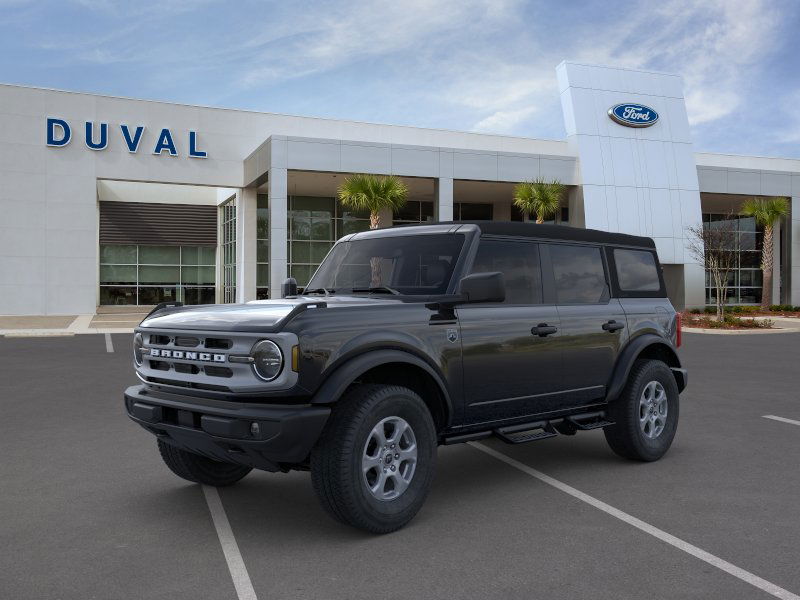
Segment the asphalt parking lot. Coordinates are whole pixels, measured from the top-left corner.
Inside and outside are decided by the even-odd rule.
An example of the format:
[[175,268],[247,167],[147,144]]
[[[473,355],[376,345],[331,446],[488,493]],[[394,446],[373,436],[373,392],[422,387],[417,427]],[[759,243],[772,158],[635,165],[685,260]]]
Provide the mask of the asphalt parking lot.
[[[259,599],[417,598],[421,599],[644,598],[798,598],[800,583],[800,425],[762,418],[769,414],[800,422],[800,334],[733,336],[686,334],[681,356],[690,373],[690,387],[682,396],[680,425],[672,450],[658,463],[638,464],[617,459],[598,430],[514,447],[490,440],[484,446],[516,461],[513,465],[470,444],[441,448],[437,477],[427,504],[407,528],[389,536],[373,537],[332,522],[317,504],[307,473],[273,474],[254,472],[237,485],[218,492],[254,591]],[[18,599],[238,598],[203,490],[172,475],[160,461],[153,437],[126,419],[121,391],[136,381],[130,365],[130,335],[112,335],[110,348],[103,334],[55,338],[0,338],[2,397],[0,485],[0,597]],[[598,501],[653,528],[650,532],[598,507]],[[528,467],[579,493],[572,495],[524,471]],[[660,531],[690,546],[669,543],[652,531]],[[734,574],[719,567],[715,560],[742,570]],[[708,554],[703,560],[686,548],[696,548]]]

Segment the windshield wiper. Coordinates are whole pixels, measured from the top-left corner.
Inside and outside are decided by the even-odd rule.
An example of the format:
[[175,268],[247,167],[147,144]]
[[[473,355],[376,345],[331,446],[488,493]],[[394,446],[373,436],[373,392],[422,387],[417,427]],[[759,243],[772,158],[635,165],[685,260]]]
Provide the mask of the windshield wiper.
[[314,294],[319,294],[321,293],[327,296],[334,294],[336,292],[332,289],[330,290],[321,286],[320,288],[307,289],[303,291],[303,295]]
[[365,292],[372,293],[389,293],[394,295],[398,295],[401,293],[399,291],[387,286],[374,286],[376,287],[362,288],[353,288],[351,291],[354,293],[361,293]]

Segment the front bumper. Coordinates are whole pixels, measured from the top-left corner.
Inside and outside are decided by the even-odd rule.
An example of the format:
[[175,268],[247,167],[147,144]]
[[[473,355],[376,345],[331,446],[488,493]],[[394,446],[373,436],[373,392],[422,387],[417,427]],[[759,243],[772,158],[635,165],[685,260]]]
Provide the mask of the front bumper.
[[124,394],[126,410],[130,418],[162,440],[183,449],[217,460],[231,462],[269,471],[281,470],[282,466],[304,462],[318,438],[330,414],[330,408],[305,405],[285,405],[246,403],[214,400],[158,391],[148,390],[143,384],[128,387]]

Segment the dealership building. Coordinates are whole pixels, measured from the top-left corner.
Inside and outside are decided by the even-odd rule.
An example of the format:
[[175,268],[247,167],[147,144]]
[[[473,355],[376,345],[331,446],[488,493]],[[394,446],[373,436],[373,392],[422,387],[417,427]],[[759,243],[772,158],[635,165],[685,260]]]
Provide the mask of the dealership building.
[[[344,208],[336,199],[337,186],[351,173],[396,174],[409,188],[408,204],[396,214],[382,215],[384,223],[404,224],[457,220],[529,220],[512,204],[515,183],[539,177],[560,180],[568,189],[554,222],[653,237],[671,297],[676,306],[701,306],[711,299],[703,268],[687,249],[687,229],[738,211],[745,198],[780,196],[790,199],[791,213],[776,228],[773,302],[800,304],[800,160],[694,152],[681,79],[678,75],[565,62],[555,69],[567,139],[551,140],[366,123],[184,105],[0,84],[0,315],[88,315],[105,305],[147,305],[176,300],[188,303],[239,302],[279,296],[282,280],[293,275],[302,286],[339,236],[368,228],[369,216]],[[738,218],[737,266],[731,280],[729,303],[759,303],[762,290],[760,266],[761,231],[749,218]]]

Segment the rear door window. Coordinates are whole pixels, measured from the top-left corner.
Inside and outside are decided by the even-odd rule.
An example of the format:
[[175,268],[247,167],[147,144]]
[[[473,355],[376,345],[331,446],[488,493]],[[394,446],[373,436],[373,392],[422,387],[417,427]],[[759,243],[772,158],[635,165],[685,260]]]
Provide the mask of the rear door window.
[[630,292],[658,292],[661,287],[657,264],[653,253],[648,251],[623,249],[614,249],[613,253],[618,283],[620,290]]
[[602,255],[599,247],[554,244],[550,246],[550,255],[552,264],[556,294],[556,299],[559,304],[587,304],[603,302],[609,299],[610,295],[607,283]]

